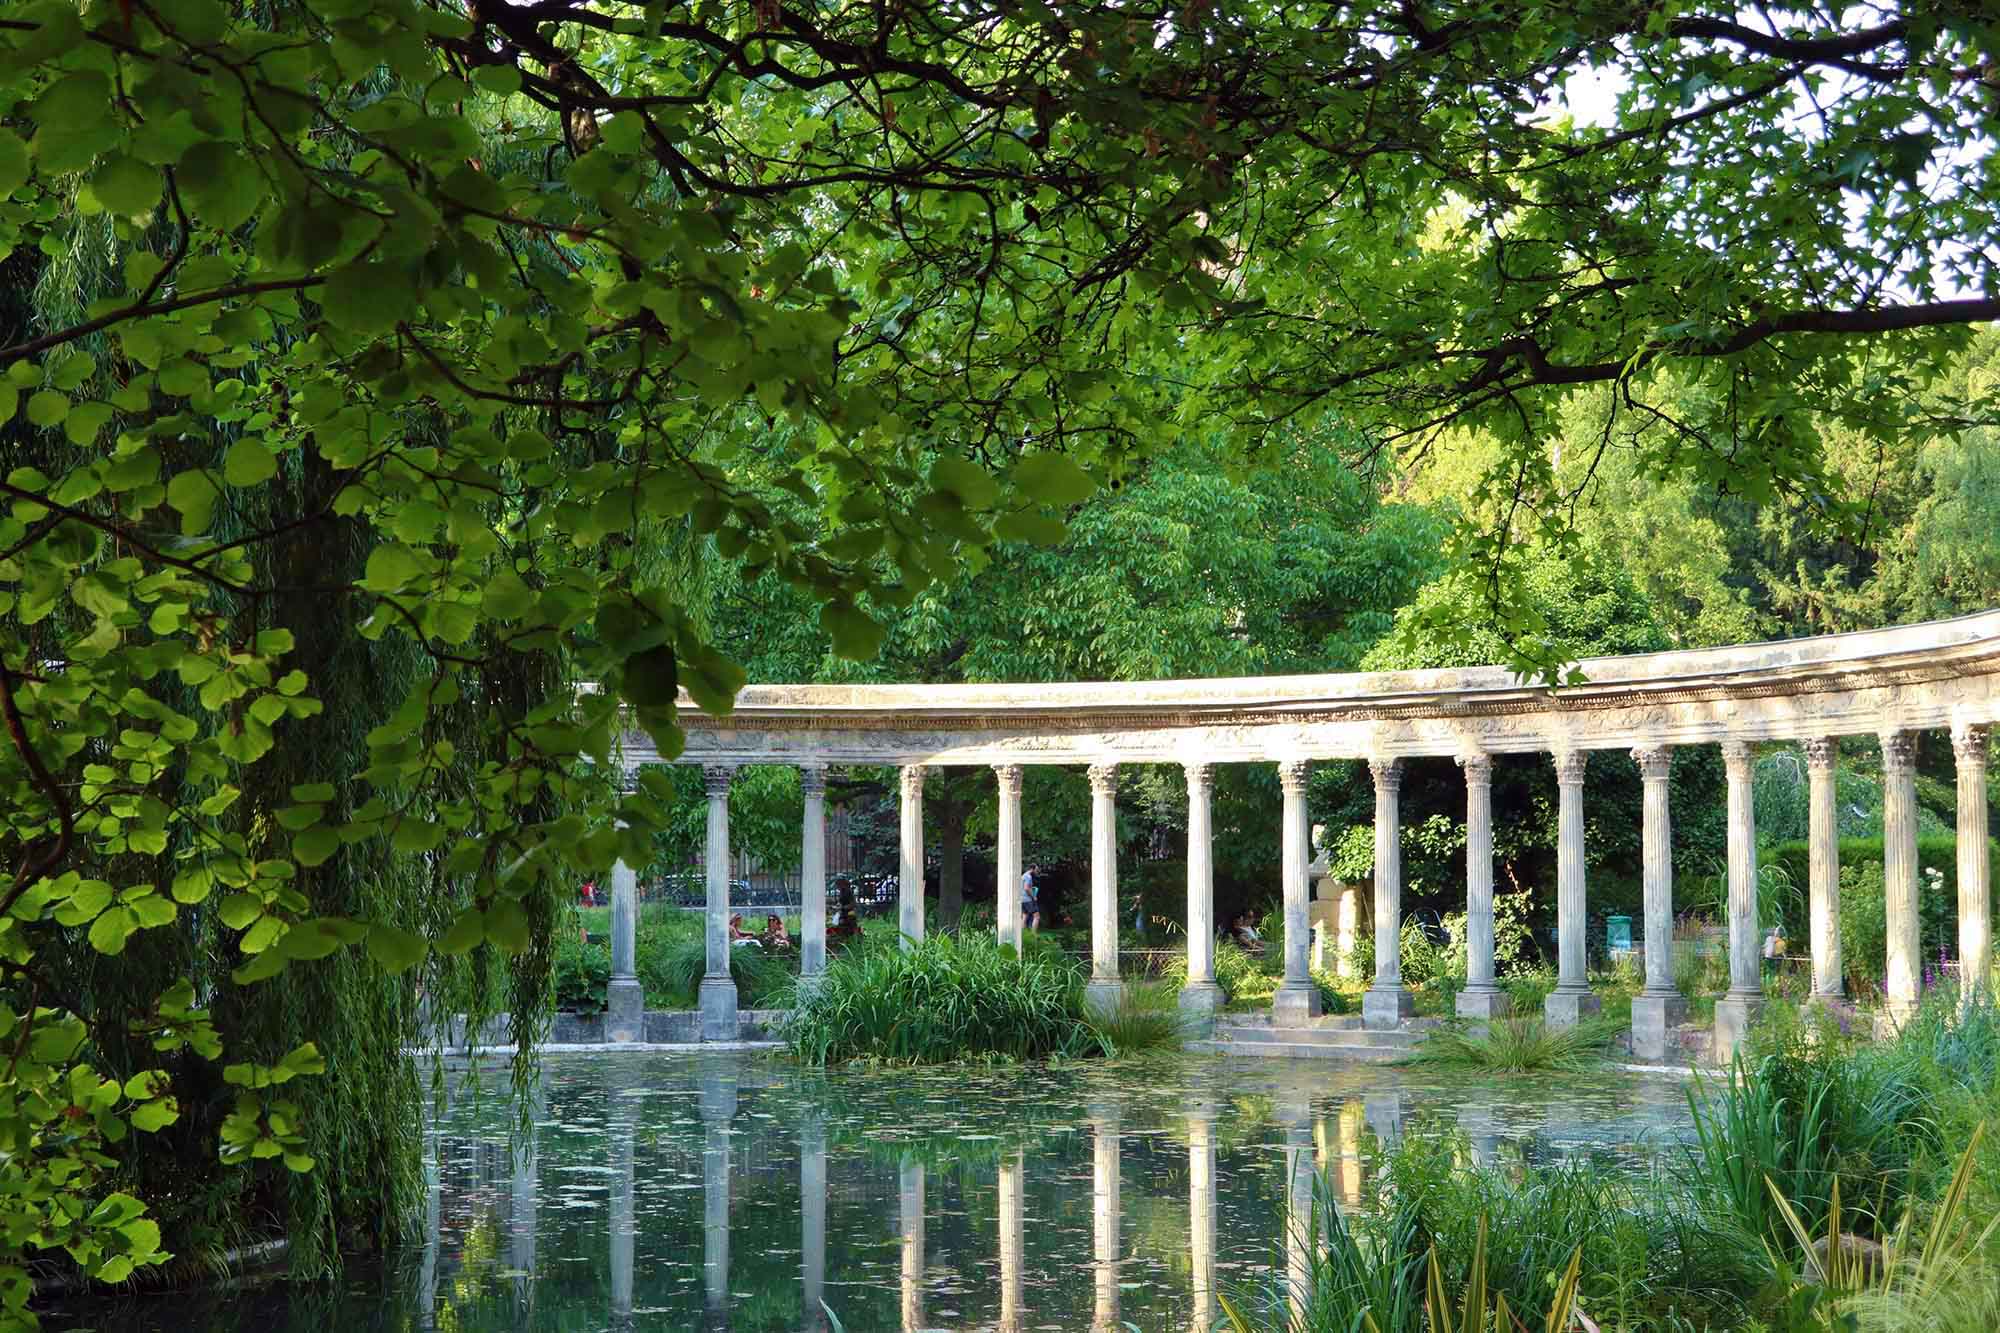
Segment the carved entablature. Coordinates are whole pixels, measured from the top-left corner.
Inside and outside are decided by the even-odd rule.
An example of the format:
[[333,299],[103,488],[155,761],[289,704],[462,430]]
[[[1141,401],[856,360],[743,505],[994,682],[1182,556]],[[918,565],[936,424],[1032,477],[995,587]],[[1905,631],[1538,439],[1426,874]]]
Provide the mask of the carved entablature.
[[[1759,645],[1587,660],[1577,665],[1584,683],[1548,688],[1498,667],[1238,679],[1015,685],[763,685],[744,688],[731,715],[710,718],[683,700],[684,762],[746,764],[964,765],[1277,763],[1289,760],[1390,760],[1410,757],[1550,753],[1823,739],[1941,727],[1959,731],[2000,722],[2000,610],[1952,621]],[[660,761],[650,738],[634,731],[623,739],[627,765]]]

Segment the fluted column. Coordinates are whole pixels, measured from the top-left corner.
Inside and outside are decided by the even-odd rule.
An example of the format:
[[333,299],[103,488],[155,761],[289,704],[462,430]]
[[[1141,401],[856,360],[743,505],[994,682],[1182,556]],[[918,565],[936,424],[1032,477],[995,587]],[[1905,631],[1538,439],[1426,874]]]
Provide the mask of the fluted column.
[[1558,781],[1558,818],[1557,897],[1559,974],[1557,988],[1545,1000],[1545,1022],[1550,1029],[1566,1029],[1599,1012],[1601,1002],[1589,989],[1587,973],[1587,914],[1583,786],[1588,757],[1584,750],[1567,750],[1554,755]]
[[1919,864],[1916,851],[1917,823],[1914,778],[1914,736],[1907,732],[1885,732],[1880,736],[1884,787],[1884,859],[1886,944],[1885,1013],[1891,1026],[1898,1026],[1916,1012],[1920,999],[1921,940],[1919,909]]
[[905,1160],[901,1166],[899,1200],[901,1227],[901,1320],[904,1333],[918,1333],[926,1327],[923,1287],[926,1264],[925,1229],[925,1166],[920,1162]]
[[1091,1117],[1093,1132],[1093,1259],[1094,1292],[1092,1333],[1121,1333],[1119,1272],[1121,1199],[1120,1126],[1115,1108],[1092,1108]]
[[1023,945],[1022,885],[1024,866],[1021,803],[1024,775],[1021,765],[1004,764],[994,766],[997,784],[997,938],[1002,945],[1011,945],[1018,951]]
[[1956,834],[1958,880],[1958,934],[1962,995],[1966,1002],[1991,991],[1992,952],[1990,863],[1988,852],[1989,817],[1987,799],[1988,729],[1982,725],[1954,729],[1953,741],[1956,764],[1957,809]]
[[1371,759],[1370,766],[1375,795],[1374,850],[1376,973],[1373,986],[1363,996],[1363,1026],[1373,1029],[1395,1029],[1415,1014],[1413,999],[1402,981],[1400,966],[1401,885],[1400,864],[1400,787],[1402,768],[1400,759]]
[[801,1123],[801,1155],[800,1174],[802,1258],[802,1327],[810,1333],[818,1333],[826,1327],[824,1297],[826,1249],[827,1155],[825,1124],[820,1113],[810,1112]]
[[729,1291],[731,1202],[731,1128],[738,1106],[738,1088],[734,1074],[718,1073],[703,1075],[699,1107],[704,1129],[703,1170],[704,1200],[704,1308],[709,1327],[726,1326]]
[[1467,983],[1456,999],[1456,1013],[1475,1020],[1487,1020],[1504,1015],[1510,1010],[1509,996],[1497,986],[1495,967],[1494,868],[1491,791],[1492,761],[1490,755],[1475,752],[1459,758],[1466,785]]
[[1001,1303],[998,1333],[1022,1333],[1023,1324],[1024,1250],[1024,1153],[1018,1150],[998,1164],[998,1239],[1001,1280]]
[[636,976],[636,928],[639,908],[637,874],[633,867],[620,858],[611,870],[610,919],[611,973],[607,983],[606,1035],[611,1041],[634,1042],[643,1040],[644,1010],[643,986]]
[[901,768],[900,847],[898,893],[899,929],[905,949],[923,939],[925,931],[923,791],[927,769],[913,764]]
[[1187,851],[1187,981],[1181,994],[1181,1009],[1198,1028],[1206,1029],[1223,1003],[1222,993],[1214,978],[1216,927],[1214,914],[1211,798],[1213,767],[1202,762],[1184,765],[1188,792]]
[[1357,885],[1343,883],[1338,886],[1335,911],[1336,920],[1334,945],[1336,956],[1335,967],[1336,975],[1342,978],[1351,978],[1357,974],[1354,952],[1359,940],[1360,928],[1361,894]]
[[1674,977],[1673,936],[1674,924],[1670,794],[1671,749],[1663,745],[1637,747],[1631,752],[1643,779],[1642,843],[1645,981],[1642,991],[1633,999],[1632,1034],[1634,1058],[1656,1064],[1668,1060],[1671,1030],[1686,1021],[1688,1005],[1676,988]]
[[1210,1103],[1198,1102],[1188,1111],[1191,1266],[1193,1294],[1193,1313],[1190,1326],[1191,1333],[1212,1333],[1218,1312],[1215,1269],[1216,1257],[1216,1159],[1213,1135],[1214,1109]]
[[1762,954],[1758,904],[1758,883],[1753,802],[1754,753],[1748,741],[1724,741],[1722,748],[1727,778],[1727,857],[1730,988],[1716,1005],[1714,1053],[1718,1060],[1727,1061],[1746,1037],[1762,1004]]
[[1091,908],[1092,973],[1086,989],[1086,1001],[1101,1014],[1115,1009],[1123,996],[1119,973],[1117,848],[1115,799],[1117,788],[1117,764],[1098,763],[1087,768],[1092,800]]
[[1284,925],[1283,958],[1284,973],[1273,1000],[1273,1024],[1284,1028],[1308,1024],[1320,1014],[1320,994],[1309,972],[1310,912],[1308,901],[1307,867],[1311,857],[1307,791],[1310,769],[1308,762],[1297,760],[1282,762],[1278,769],[1282,794],[1281,833],[1281,878]]
[[703,1041],[735,1041],[738,1036],[738,995],[731,971],[729,871],[730,867],[729,792],[735,771],[733,765],[711,764],[703,767],[708,804],[705,850],[706,888],[706,971],[699,988],[700,1032]]
[[801,893],[802,900],[801,987],[815,985],[826,967],[826,823],[825,806],[826,772],[822,765],[801,765],[800,774],[804,813],[803,820]]
[[1836,785],[1837,742],[1833,737],[1809,740],[1804,745],[1809,781],[1809,905],[1814,994],[1821,998],[1837,998],[1843,993],[1843,963],[1839,927],[1839,842]]

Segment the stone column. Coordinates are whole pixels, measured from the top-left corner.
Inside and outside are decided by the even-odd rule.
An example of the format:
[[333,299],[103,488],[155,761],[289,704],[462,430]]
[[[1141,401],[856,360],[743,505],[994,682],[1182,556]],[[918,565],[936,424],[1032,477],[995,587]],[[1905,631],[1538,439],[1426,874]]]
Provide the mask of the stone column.
[[1092,1108],[1093,1146],[1093,1253],[1094,1297],[1092,1333],[1121,1333],[1120,1310],[1120,1128],[1115,1107]]
[[1216,1252],[1216,1161],[1213,1135],[1214,1107],[1205,1101],[1193,1104],[1188,1113],[1190,1225],[1193,1313],[1189,1333],[1212,1333],[1218,1312],[1215,1270]]
[[1843,964],[1839,928],[1839,843],[1836,789],[1837,740],[1830,738],[1809,740],[1804,745],[1809,777],[1809,904],[1814,996],[1825,999],[1838,998],[1843,993]]
[[1460,757],[1467,789],[1466,850],[1467,914],[1467,984],[1456,999],[1456,1014],[1480,1022],[1507,1015],[1511,1006],[1508,994],[1497,986],[1495,971],[1494,870],[1491,793],[1492,758],[1483,752]]
[[906,950],[923,939],[925,931],[923,789],[927,770],[921,765],[910,764],[901,768],[900,849],[898,891],[899,930]]
[[1584,825],[1582,794],[1588,755],[1584,750],[1567,750],[1555,754],[1559,800],[1557,884],[1559,983],[1545,1001],[1545,1024],[1551,1029],[1567,1029],[1600,1011],[1600,1001],[1589,989],[1587,974],[1587,927]]
[[615,1042],[638,1042],[644,1039],[644,990],[636,975],[636,929],[638,913],[638,887],[636,871],[621,859],[614,863],[611,874],[611,974],[607,984],[606,1038]]
[[1117,766],[1112,763],[1098,763],[1087,768],[1092,800],[1091,902],[1092,971],[1086,990],[1086,1001],[1101,1014],[1114,1010],[1123,998],[1119,972],[1116,815]]
[[920,1333],[925,1327],[923,1283],[926,1266],[925,1245],[925,1168],[923,1163],[905,1160],[900,1169],[901,1262],[900,1267],[901,1320],[904,1333]]
[[734,1075],[715,1073],[702,1076],[699,1109],[705,1132],[703,1156],[704,1212],[704,1311],[710,1327],[725,1327],[729,1294],[731,1195],[731,1126],[738,1107],[738,1090]]
[[800,1169],[802,1253],[802,1328],[812,1333],[826,1329],[824,1295],[826,1246],[827,1176],[827,1152],[824,1120],[817,1112],[807,1114],[801,1124],[801,1162]]
[[609,1089],[608,1127],[611,1172],[608,1220],[611,1316],[610,1328],[622,1331],[633,1327],[634,1252],[636,1229],[635,1187],[636,1183],[635,1145],[639,1104],[622,1088]]
[[1004,764],[994,766],[997,783],[997,934],[999,943],[1021,949],[1023,945],[1022,881],[1024,870],[1021,806],[1024,773],[1020,765]]
[[731,969],[730,918],[730,879],[729,792],[735,769],[731,765],[711,764],[703,767],[708,804],[705,852],[706,884],[706,971],[699,987],[699,1028],[702,1041],[735,1041],[738,1037],[738,996]]
[[1376,973],[1373,986],[1363,995],[1363,1024],[1370,1029],[1395,1029],[1414,1015],[1414,1000],[1402,983],[1400,968],[1400,820],[1399,801],[1402,770],[1400,759],[1374,759],[1369,762],[1375,790],[1375,845],[1374,850]]
[[1335,941],[1336,959],[1336,976],[1350,978],[1356,974],[1354,952],[1360,933],[1361,894],[1357,886],[1343,883],[1338,886]]
[[1280,1109],[1280,1117],[1286,1127],[1287,1189],[1286,1266],[1285,1299],[1289,1314],[1288,1328],[1304,1333],[1306,1307],[1311,1298],[1313,1257],[1311,1241],[1313,1233],[1314,1186],[1317,1177],[1310,1106],[1304,1102]]
[[1307,867],[1311,858],[1307,789],[1310,767],[1304,760],[1282,762],[1278,769],[1282,792],[1281,839],[1281,872],[1284,925],[1283,958],[1284,974],[1273,1000],[1273,1025],[1280,1027],[1305,1026],[1320,1015],[1320,996],[1309,970],[1310,932]]
[[1718,1062],[1729,1060],[1751,1028],[1762,1003],[1762,955],[1758,905],[1758,883],[1752,790],[1754,767],[1753,749],[1748,742],[1733,740],[1722,743],[1728,786],[1727,850],[1730,976],[1730,989],[1716,1004],[1714,1053]]
[[1990,864],[1988,856],[1989,817],[1987,800],[1988,730],[1984,725],[1954,728],[1953,741],[1956,763],[1957,812],[1956,829],[1958,884],[1958,934],[1962,1000],[1969,1002],[1992,991],[1992,949]]
[[825,767],[818,765],[802,765],[800,771],[804,811],[803,828],[801,893],[802,902],[801,989],[809,989],[817,983],[826,966],[826,862]]
[[1886,945],[1885,1012],[1886,1026],[1893,1030],[1914,1014],[1920,1002],[1921,950],[1918,883],[1920,874],[1916,848],[1917,822],[1914,782],[1914,736],[1908,732],[1891,732],[1881,734],[1884,799],[1884,858]]
[[1213,893],[1213,857],[1211,807],[1213,767],[1204,763],[1185,764],[1188,799],[1187,883],[1187,978],[1179,1005],[1198,1031],[1210,1030],[1224,998],[1213,976],[1216,935]]
[[1674,916],[1670,800],[1671,749],[1656,745],[1636,748],[1631,753],[1641,772],[1643,783],[1642,841],[1645,980],[1641,993],[1633,998],[1632,1029],[1633,1054],[1638,1060],[1658,1064],[1668,1060],[1671,1030],[1687,1021],[1688,1005],[1675,986],[1673,947]]
[[998,1333],[1022,1333],[1023,1322],[1024,1248],[1024,1152],[1018,1151],[1000,1162],[998,1168],[998,1237],[1001,1279],[1001,1304]]

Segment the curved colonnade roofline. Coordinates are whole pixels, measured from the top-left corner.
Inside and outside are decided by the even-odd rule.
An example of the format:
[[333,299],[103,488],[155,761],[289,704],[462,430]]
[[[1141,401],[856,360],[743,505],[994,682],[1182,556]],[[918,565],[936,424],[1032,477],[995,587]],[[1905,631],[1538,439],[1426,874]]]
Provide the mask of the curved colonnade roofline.
[[[684,762],[932,765],[1268,762],[1587,750],[1828,737],[1936,728],[1961,729],[2000,721],[2000,609],[1960,618],[1888,629],[1698,650],[1586,659],[1576,665],[1583,683],[1554,687],[1522,678],[1505,667],[1131,682],[945,685],[750,685],[727,717],[704,715],[683,694]],[[628,763],[653,763],[651,741],[636,733],[627,736]]]

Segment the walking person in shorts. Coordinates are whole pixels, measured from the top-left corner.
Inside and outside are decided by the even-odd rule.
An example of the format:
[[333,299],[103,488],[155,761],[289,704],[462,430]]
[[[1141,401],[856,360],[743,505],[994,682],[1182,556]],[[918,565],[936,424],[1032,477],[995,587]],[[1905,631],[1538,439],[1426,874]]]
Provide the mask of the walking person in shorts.
[[1022,920],[1027,929],[1032,932],[1038,931],[1041,912],[1039,901],[1039,892],[1034,880],[1036,868],[1030,866],[1023,874],[1021,884],[1021,898]]

